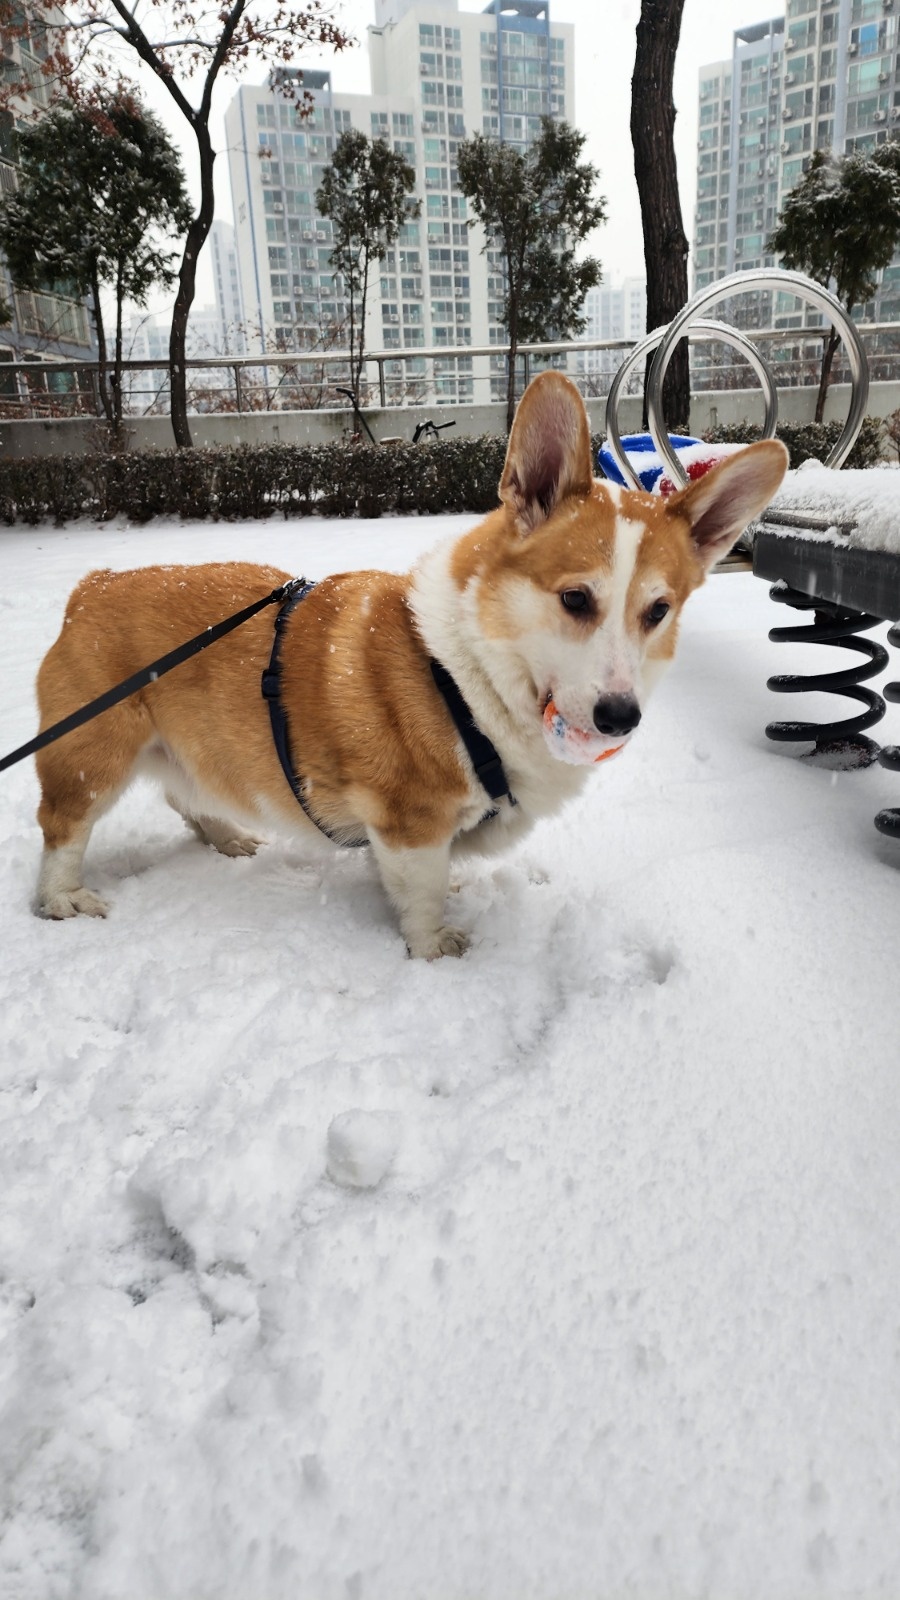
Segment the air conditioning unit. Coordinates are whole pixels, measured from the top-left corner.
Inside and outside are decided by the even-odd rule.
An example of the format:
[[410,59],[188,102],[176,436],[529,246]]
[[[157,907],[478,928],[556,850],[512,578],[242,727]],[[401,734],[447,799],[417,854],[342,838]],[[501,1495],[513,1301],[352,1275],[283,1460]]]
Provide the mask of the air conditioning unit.
[[761,128],[765,127],[767,119],[764,116],[757,119],[757,126]]
[[854,42],[848,43],[848,55],[856,55],[858,52],[858,43]]
[[892,121],[900,120],[900,107],[894,107],[891,111],[890,116]]
[[873,122],[882,123],[887,120],[887,110],[878,110],[874,113]]
[[883,72],[878,75],[878,81],[880,84],[884,84],[890,81],[890,73]]
[[327,239],[327,235],[325,231],[321,230],[317,230],[315,236],[316,240],[322,242]]
[[791,73],[786,73],[784,79],[785,86],[790,86],[794,84],[795,80],[795,74]]
[[792,120],[794,113],[792,109],[785,107],[782,114],[783,120]]
[[785,51],[793,51],[797,46],[797,40],[790,38],[785,41],[784,47]]
[[780,151],[782,155],[786,155],[790,153],[791,148],[790,144],[786,142],[782,142],[780,146]]
[[281,202],[273,202],[273,210],[276,212],[284,212],[284,204]]
[[399,314],[390,314],[385,317],[385,321],[392,324],[397,324],[399,321]]

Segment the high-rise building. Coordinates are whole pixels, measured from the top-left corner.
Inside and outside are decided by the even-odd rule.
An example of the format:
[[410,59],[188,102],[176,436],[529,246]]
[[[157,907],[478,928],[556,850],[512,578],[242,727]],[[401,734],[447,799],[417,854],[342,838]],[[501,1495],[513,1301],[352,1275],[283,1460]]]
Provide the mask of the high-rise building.
[[[735,31],[732,60],[701,67],[699,77],[699,126],[695,223],[694,282],[696,290],[730,272],[775,264],[764,248],[784,198],[802,176],[814,149],[831,150],[838,154],[873,147],[900,134],[900,56],[898,52],[898,0],[787,0],[785,16]],[[876,299],[866,308],[865,317],[879,321],[900,320],[900,261],[885,270]],[[778,325],[800,326],[796,302],[779,301],[772,308]],[[807,321],[817,322],[817,313],[808,312]]]
[[[586,324],[583,336],[586,341],[619,339],[635,343],[643,337],[646,330],[647,300],[646,278],[629,276],[617,285],[602,284],[588,290],[584,305]],[[620,350],[586,351],[578,357],[579,369],[583,374],[611,377],[621,365],[624,352]]]
[[[31,360],[49,363],[63,359],[88,359],[96,350],[95,336],[85,303],[80,299],[57,293],[14,291],[5,263],[0,256],[0,301],[7,303],[12,313],[11,322],[0,326],[0,362]],[[39,42],[26,35],[0,40],[0,77],[22,83],[21,116],[0,109],[0,194],[11,194],[17,190],[16,131],[35,110],[46,108],[49,96],[40,71]],[[0,384],[0,399],[15,400],[17,389],[10,373]],[[46,380],[47,392],[66,392],[71,381],[60,373],[58,385]]]
[[218,324],[216,340],[218,354],[241,354],[244,350],[243,309],[241,300],[234,226],[217,218],[212,225],[209,238]]
[[[369,350],[408,350],[506,343],[501,323],[504,287],[499,257],[482,254],[483,232],[471,222],[455,166],[459,141],[478,130],[524,147],[539,133],[541,116],[573,117],[573,26],[551,24],[548,0],[491,0],[484,13],[460,13],[457,0],[376,0],[376,24],[368,30],[372,93],[354,96],[336,91],[329,72],[303,72],[302,84],[315,101],[312,117],[300,118],[291,102],[267,87],[239,89],[226,115],[239,281],[245,321],[263,348],[302,349],[332,343],[347,314],[343,286],[331,267],[332,227],[315,209],[315,193],[336,141],[347,127],[386,140],[414,166],[422,214],[405,225],[383,264],[369,304],[366,337]],[[475,399],[473,357],[435,358],[398,362],[390,380],[398,386],[425,380],[440,401]],[[491,393],[505,394],[505,360],[500,356],[489,358]]]

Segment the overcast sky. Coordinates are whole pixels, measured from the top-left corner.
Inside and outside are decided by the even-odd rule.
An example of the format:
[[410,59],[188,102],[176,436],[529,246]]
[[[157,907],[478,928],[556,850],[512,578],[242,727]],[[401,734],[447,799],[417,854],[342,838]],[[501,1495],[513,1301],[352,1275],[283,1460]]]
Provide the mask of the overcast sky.
[[[593,245],[593,253],[600,255],[607,283],[643,271],[642,239],[629,133],[631,79],[640,0],[551,0],[551,21],[572,22],[576,29],[575,121],[588,136],[587,155],[601,171],[601,189],[608,199],[608,220]],[[677,152],[685,225],[692,235],[697,127],[697,76],[700,65],[730,56],[733,29],[783,13],[776,0],[686,0],[675,82]],[[374,19],[374,0],[335,0],[335,19],[359,40],[357,47],[338,56],[310,53],[300,59],[309,66],[331,66],[337,91],[366,93],[369,87],[366,28]],[[230,219],[230,195],[225,158],[217,164],[217,215]],[[190,144],[182,137],[180,120],[152,96],[182,148],[189,174],[194,166]],[[234,81],[224,80],[217,97],[216,144],[223,150],[222,111],[234,92]],[[197,302],[212,299],[212,276],[202,278]],[[483,11],[484,0],[460,0],[461,11]],[[261,81],[262,74],[256,71],[249,81]]]

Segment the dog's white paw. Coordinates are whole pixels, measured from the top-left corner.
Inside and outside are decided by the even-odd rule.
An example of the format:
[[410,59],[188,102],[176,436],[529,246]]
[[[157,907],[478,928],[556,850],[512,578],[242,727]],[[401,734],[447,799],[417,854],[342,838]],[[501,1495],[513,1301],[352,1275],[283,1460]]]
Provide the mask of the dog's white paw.
[[412,957],[434,961],[444,956],[461,957],[469,946],[469,936],[461,929],[450,926],[443,926],[434,932],[409,941],[409,952]]
[[106,917],[109,908],[107,903],[92,891],[82,887],[69,891],[58,891],[40,903],[37,908],[39,915],[50,920],[64,920],[80,914],[95,917]]
[[213,839],[209,841],[219,853],[232,858],[254,856],[261,845],[264,841],[250,836],[236,837],[226,839]]

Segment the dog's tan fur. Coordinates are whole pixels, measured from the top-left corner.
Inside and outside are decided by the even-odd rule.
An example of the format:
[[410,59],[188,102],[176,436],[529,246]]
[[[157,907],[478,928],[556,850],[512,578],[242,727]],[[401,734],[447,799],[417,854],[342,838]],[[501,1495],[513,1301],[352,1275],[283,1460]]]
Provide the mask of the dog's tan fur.
[[[586,694],[619,684],[626,654],[650,681],[674,652],[680,608],[711,565],[773,493],[787,463],[781,445],[754,446],[669,501],[612,490],[592,479],[589,429],[583,404],[569,381],[549,372],[531,384],[519,408],[500,488],[502,504],[445,555],[404,576],[369,570],[325,578],[289,618],[282,647],[282,689],[293,751],[317,818],[349,839],[368,835],[413,954],[460,953],[465,937],[442,923],[450,843],[471,835],[487,805],[430,671],[429,655],[445,660],[499,749],[522,806],[480,831],[501,843],[561,803],[585,775],[552,760],[538,736],[548,690],[561,691],[528,667],[525,637],[566,659],[592,649],[602,663],[603,640],[617,629],[627,643],[587,680]],[[233,855],[255,849],[254,826],[316,832],[291,793],[277,757],[259,681],[272,647],[272,613],[265,610],[236,632],[37,756],[45,843],[38,909],[55,918],[106,909],[81,882],[81,860],[93,823],[115,800],[137,770],[159,768],[172,802],[202,838]],[[213,622],[247,605],[290,575],[268,567],[233,563],[92,573],[75,590],[37,681],[43,729]],[[616,540],[631,538],[635,553],[625,595],[615,594]],[[559,594],[580,585],[591,591],[591,614],[572,616],[561,610]],[[650,633],[645,620],[648,601],[662,595],[672,610],[665,627]],[[493,660],[515,678],[514,692],[493,681]]]

